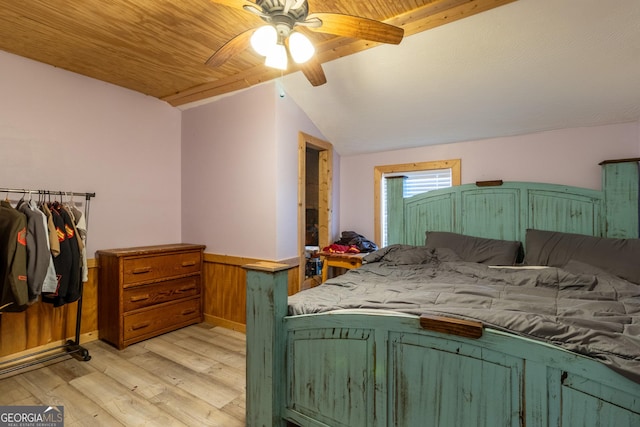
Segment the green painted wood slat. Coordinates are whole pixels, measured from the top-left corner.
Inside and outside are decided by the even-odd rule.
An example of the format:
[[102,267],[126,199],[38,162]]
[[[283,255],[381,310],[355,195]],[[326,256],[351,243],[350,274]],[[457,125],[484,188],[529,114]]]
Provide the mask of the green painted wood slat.
[[[640,425],[640,384],[623,377],[600,362],[545,343],[487,328],[479,339],[473,339],[421,329],[418,317],[396,313],[340,312],[295,316],[286,316],[287,270],[248,270],[247,277],[247,426],[285,426],[287,420],[301,426],[449,426],[453,425],[546,427],[567,425],[633,427]],[[610,237],[638,237],[638,165],[634,162],[603,165],[603,191],[540,183],[505,183],[501,186],[480,188],[470,184],[432,192],[388,205],[391,218],[402,218],[400,243],[424,245],[425,231],[451,231],[482,237],[524,240],[527,227]]]

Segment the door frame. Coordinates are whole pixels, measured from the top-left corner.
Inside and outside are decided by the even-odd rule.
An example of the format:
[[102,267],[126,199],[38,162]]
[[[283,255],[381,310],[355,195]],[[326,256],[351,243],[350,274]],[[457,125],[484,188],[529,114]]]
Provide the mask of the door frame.
[[306,147],[312,148],[319,151],[319,163],[318,167],[319,179],[319,185],[318,194],[319,198],[318,215],[318,229],[319,247],[322,248],[330,244],[332,228],[333,206],[332,198],[333,190],[333,147],[331,143],[299,131],[298,138],[298,162],[299,166],[298,189],[298,233],[299,267],[299,283],[297,291],[301,290],[305,279],[305,269],[306,259],[305,255],[306,215]]

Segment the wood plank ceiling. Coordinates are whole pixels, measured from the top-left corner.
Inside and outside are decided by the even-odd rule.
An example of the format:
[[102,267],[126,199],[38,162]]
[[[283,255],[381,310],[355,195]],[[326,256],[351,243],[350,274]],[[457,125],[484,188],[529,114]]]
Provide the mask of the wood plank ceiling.
[[[205,62],[213,52],[238,33],[264,23],[260,18],[250,13],[209,0],[35,0],[24,1],[0,0],[0,49],[12,53],[152,96],[177,106],[249,87],[280,76],[281,72],[264,66],[262,58],[249,49],[237,55],[218,68],[206,67]],[[328,12],[348,14],[383,21],[403,28],[407,36],[509,3],[516,0],[407,0],[391,1],[309,0],[310,12]],[[376,46],[373,42],[307,32],[315,46],[318,59],[322,63]],[[291,64],[286,73],[298,71]]]

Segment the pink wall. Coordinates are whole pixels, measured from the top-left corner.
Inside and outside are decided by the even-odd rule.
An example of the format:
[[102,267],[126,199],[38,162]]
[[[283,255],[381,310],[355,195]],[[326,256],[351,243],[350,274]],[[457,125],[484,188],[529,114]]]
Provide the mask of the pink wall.
[[276,234],[275,170],[275,116],[271,89],[265,85],[182,112],[182,233],[184,240],[207,244],[206,252],[251,257],[275,257],[274,243]]
[[462,184],[483,180],[501,179],[507,181],[534,181],[554,183],[600,189],[601,185],[600,161],[610,159],[640,157],[640,123],[628,123],[594,127],[567,129],[509,137],[422,147],[418,148],[344,157],[341,160],[341,174],[340,189],[341,199],[340,230],[354,230],[372,238],[374,234],[373,205],[373,170],[374,166],[462,158]]
[[[89,254],[92,258],[96,249],[185,241],[208,244],[207,252],[279,260],[297,255],[297,142],[299,130],[323,139],[317,128],[287,95],[282,99],[276,83],[270,83],[182,112],[159,100],[0,51],[0,160],[0,187],[37,188],[98,193],[91,204]],[[463,183],[489,179],[549,181],[598,189],[600,184],[599,160],[640,156],[640,122],[588,128],[568,129],[520,136],[450,144],[339,158],[334,157],[334,212],[340,216],[335,223],[334,235],[347,228],[373,237],[373,166],[378,165],[456,158],[462,158]]]
[[207,244],[206,252],[275,260],[291,258],[297,255],[297,201],[298,163],[297,145],[299,130],[317,136],[319,132],[306,116],[288,96],[282,98],[276,84],[271,82],[183,112],[182,135],[182,239]]
[[[277,168],[277,197],[278,203],[277,226],[278,230],[277,243],[277,249],[278,259],[284,259],[297,256],[298,252],[298,150],[298,136],[300,131],[321,139],[325,138],[300,108],[276,83],[275,88],[278,95],[276,101],[276,138],[278,142],[278,153],[279,164]],[[334,207],[334,212],[339,212],[338,197],[339,197],[337,184],[334,189],[333,199],[336,203]],[[336,174],[339,169],[339,157],[334,153],[334,170]],[[333,177],[338,183],[339,174]],[[284,93],[284,97],[279,96]]]
[[98,249],[180,242],[206,243],[208,252],[279,260],[297,256],[297,143],[299,130],[321,138],[321,134],[300,109],[287,96],[281,98],[275,84],[271,83],[183,112],[151,97],[0,51],[0,158],[4,160],[0,173],[0,187],[63,190],[97,193],[90,205],[89,257]]
[[159,100],[115,86],[0,51],[0,160],[0,187],[96,192],[96,198],[92,200],[89,222],[88,256],[93,257],[96,249],[176,242],[180,241],[180,111]]

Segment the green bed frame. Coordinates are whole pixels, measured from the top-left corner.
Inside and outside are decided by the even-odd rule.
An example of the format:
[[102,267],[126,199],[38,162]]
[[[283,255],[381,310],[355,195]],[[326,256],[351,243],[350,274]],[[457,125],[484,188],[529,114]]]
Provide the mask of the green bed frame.
[[[247,425],[252,426],[425,426],[528,426],[640,426],[640,385],[622,376],[598,361],[540,342],[488,328],[483,328],[481,337],[474,338],[422,329],[419,317],[388,312],[348,311],[287,317],[287,265],[262,263],[247,267]],[[431,192],[408,199],[393,196],[401,193],[401,179],[391,185],[388,205],[390,243],[424,244],[425,231],[451,231],[482,237],[523,240],[527,228],[534,228],[620,238],[638,238],[638,159],[603,162],[603,191],[540,183],[504,183],[498,186],[467,185]]]

